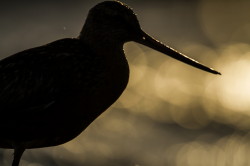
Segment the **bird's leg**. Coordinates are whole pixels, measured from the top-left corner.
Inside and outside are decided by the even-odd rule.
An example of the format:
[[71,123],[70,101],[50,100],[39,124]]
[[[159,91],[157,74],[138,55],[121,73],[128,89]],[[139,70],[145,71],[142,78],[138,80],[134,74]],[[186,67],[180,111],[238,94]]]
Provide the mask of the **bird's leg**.
[[14,149],[14,158],[12,164],[12,166],[19,166],[19,163],[22,155],[25,150],[24,148],[18,147]]

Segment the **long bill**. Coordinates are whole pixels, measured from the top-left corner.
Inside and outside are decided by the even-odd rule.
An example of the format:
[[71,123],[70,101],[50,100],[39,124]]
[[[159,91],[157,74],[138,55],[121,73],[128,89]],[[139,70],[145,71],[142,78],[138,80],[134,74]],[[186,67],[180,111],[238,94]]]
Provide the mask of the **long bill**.
[[214,74],[218,74],[221,75],[221,73],[200,63],[197,61],[169,47],[160,42],[161,41],[156,40],[144,32],[142,30],[142,35],[143,37],[139,40],[135,42],[137,42],[141,44],[149,47],[160,52],[169,56],[173,58],[183,62],[187,64],[197,68]]

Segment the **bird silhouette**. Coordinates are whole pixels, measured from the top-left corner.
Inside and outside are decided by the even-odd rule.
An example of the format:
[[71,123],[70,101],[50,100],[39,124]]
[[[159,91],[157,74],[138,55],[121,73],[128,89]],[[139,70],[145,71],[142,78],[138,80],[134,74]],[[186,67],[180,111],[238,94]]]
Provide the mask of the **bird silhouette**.
[[0,138],[0,148],[7,148],[14,149],[14,158],[11,166],[18,166],[23,152],[27,149],[46,147],[59,145],[68,142],[80,134],[85,128],[118,99],[126,87],[129,77],[129,67],[123,49],[124,42],[134,41],[154,49],[183,62],[211,73],[220,74],[220,73],[199,63],[152,38],[141,29],[136,16],[132,10],[126,5],[117,1],[106,1],[98,4],[90,10],[88,16],[78,38],[69,38],[58,40],[42,46],[22,51],[6,58],[0,61],[0,129],[1,133]]

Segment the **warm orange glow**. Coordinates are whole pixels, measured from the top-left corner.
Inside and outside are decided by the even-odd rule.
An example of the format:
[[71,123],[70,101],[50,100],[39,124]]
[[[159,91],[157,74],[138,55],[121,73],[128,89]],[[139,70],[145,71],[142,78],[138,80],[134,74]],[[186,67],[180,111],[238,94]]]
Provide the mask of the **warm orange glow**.
[[249,87],[250,79],[250,46],[242,44],[238,44],[236,45],[232,45],[228,47],[222,52],[222,56],[217,60],[224,63],[222,63],[220,65],[223,75],[223,77],[216,79],[210,77],[207,81],[208,86],[207,91],[207,95],[211,98],[217,99],[220,104],[226,109],[233,111],[237,111],[249,114],[250,108],[250,85]]
[[[159,166],[250,166],[250,137],[248,133],[250,128],[250,43],[250,1],[219,1],[204,0],[200,1],[158,1],[137,1],[129,1],[137,14],[143,29],[159,40],[195,59],[221,72],[221,76],[209,74],[181,63],[153,50],[132,42],[126,44],[124,48],[130,67],[130,77],[128,86],[117,102],[113,104],[110,108],[95,121],[76,139],[66,144],[56,147],[36,150],[27,152],[22,159],[22,165],[27,166],[37,166],[49,164],[65,165],[127,165],[142,166],[146,165]],[[14,17],[13,12],[20,10],[12,10],[12,4],[7,13],[11,13],[8,19],[2,19],[6,16],[3,9],[0,16],[1,20],[0,56],[3,57],[13,53],[36,45],[40,45],[57,38],[77,36],[88,8],[95,4],[94,1],[87,5],[85,1],[79,1],[77,6],[68,5],[62,8],[50,3],[49,8],[58,10],[48,10],[50,15],[58,14],[57,19],[62,19],[55,23],[55,18],[46,17],[37,19],[37,13],[32,17]],[[5,166],[10,165],[12,150],[0,151],[1,163]],[[43,16],[46,4],[34,7],[34,10],[41,10]],[[72,20],[78,13],[82,15]],[[18,24],[17,30],[11,29]],[[76,13],[73,17],[69,17],[72,13]],[[45,161],[39,163],[40,159]],[[28,20],[33,20],[24,24]],[[43,22],[45,19],[48,23]]]

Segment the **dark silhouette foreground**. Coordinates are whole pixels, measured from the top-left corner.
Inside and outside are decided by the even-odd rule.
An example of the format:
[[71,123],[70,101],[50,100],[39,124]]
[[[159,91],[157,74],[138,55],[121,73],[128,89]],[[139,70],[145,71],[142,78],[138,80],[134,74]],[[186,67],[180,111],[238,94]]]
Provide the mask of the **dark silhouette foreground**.
[[78,38],[71,38],[59,40],[40,47],[29,49],[15,54],[0,61],[0,114],[1,118],[0,125],[0,148],[14,148],[14,158],[12,166],[18,166],[21,156],[25,149],[37,148],[60,145],[71,140],[81,133],[91,122],[117,100],[126,87],[129,77],[129,67],[123,51],[123,46],[125,42],[134,41],[152,48],[190,65],[215,74],[220,74],[220,73],[199,63],[164,45],[151,37],[141,30],[138,20],[132,10],[126,5],[116,1],[109,1],[98,4],[90,10],[85,24]]

